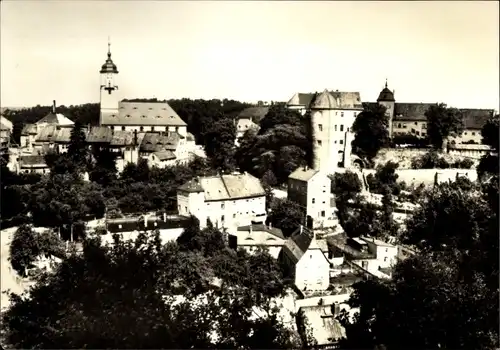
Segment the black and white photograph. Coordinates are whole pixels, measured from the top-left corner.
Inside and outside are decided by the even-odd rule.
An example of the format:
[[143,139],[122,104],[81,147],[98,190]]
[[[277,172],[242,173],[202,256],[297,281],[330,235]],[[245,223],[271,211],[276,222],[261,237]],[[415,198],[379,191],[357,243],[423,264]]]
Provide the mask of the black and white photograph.
[[0,2],[0,168],[0,349],[207,349],[500,350],[499,240],[500,56],[499,1],[299,1],[5,0]]

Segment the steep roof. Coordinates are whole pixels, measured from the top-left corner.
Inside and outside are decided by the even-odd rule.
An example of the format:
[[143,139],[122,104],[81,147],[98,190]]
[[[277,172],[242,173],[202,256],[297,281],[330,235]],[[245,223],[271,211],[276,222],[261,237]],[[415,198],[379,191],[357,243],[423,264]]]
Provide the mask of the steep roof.
[[[359,92],[350,92],[334,91],[330,91],[324,90],[335,99],[336,107],[331,107],[338,109],[362,109],[362,104],[360,94]],[[310,108],[315,98],[321,94],[313,93],[296,93],[287,103],[288,106],[303,106],[306,108]]]
[[465,129],[481,129],[486,123],[493,115],[495,110],[491,109],[459,109],[462,113],[464,119],[463,120]]
[[[334,305],[326,306],[322,305],[315,306],[301,307],[300,309],[303,313],[304,317],[311,326],[312,330],[312,334],[317,343],[318,346],[333,344],[346,337],[345,329],[336,318],[336,317],[337,309],[334,315],[331,310]],[[335,308],[339,309],[339,307]]]
[[[110,142],[110,146],[126,146],[133,145],[135,136],[134,132],[128,131],[119,130],[115,130],[112,135],[111,141]],[[143,133],[137,133],[137,141],[136,139],[137,144],[140,144],[145,134]]]
[[118,115],[103,115],[102,125],[109,125],[158,126],[185,126],[187,125],[170,106],[167,102],[132,102],[120,101],[119,106]]
[[86,139],[88,143],[109,143],[112,139],[112,133],[113,131],[107,127],[99,126],[93,126],[88,133]]
[[289,175],[289,179],[292,179],[307,182],[313,178],[320,171],[313,169],[309,168],[305,169],[304,167],[300,167],[297,169]]
[[56,130],[56,131],[53,137],[52,137],[54,142],[59,143],[69,143],[71,135],[71,130],[73,129],[67,128],[62,128],[58,130]]
[[0,115],[0,126],[1,130],[12,130],[13,128],[13,123],[5,117],[2,115]]
[[339,107],[339,106],[336,99],[325,89],[325,90],[314,98],[310,106],[310,108],[317,109],[334,109]]
[[163,150],[165,151],[154,152],[154,155],[161,161],[171,160],[176,158],[175,154],[172,151],[168,150]]
[[438,105],[435,103],[395,103],[394,118],[395,120],[408,121],[426,121],[425,112],[432,106]]
[[57,130],[57,125],[51,124],[48,125],[39,129],[35,138],[36,143],[37,142],[52,142],[54,141]]
[[242,174],[220,175],[200,178],[197,180],[193,180],[179,187],[179,190],[190,192],[199,192],[203,191],[205,196],[205,201],[231,200],[249,198],[261,196],[265,196],[265,192],[259,180],[255,177],[247,173]]
[[49,124],[56,124],[60,126],[73,126],[74,122],[69,119],[63,115],[63,114],[50,112],[50,113],[35,123],[38,124],[46,123]]
[[42,155],[27,155],[23,156],[20,156],[19,161],[21,168],[40,168],[47,167],[44,156]]
[[180,139],[184,137],[174,132],[172,132],[167,135],[163,135],[158,133],[145,133],[140,146],[140,152],[158,152],[164,150],[169,150],[174,151],[176,150],[180,140]]
[[294,263],[297,263],[308,250],[315,249],[322,250],[316,241],[313,232],[306,228],[301,226],[289,237],[284,246],[283,253],[287,255]]
[[22,129],[21,134],[22,136],[35,135],[37,134],[37,128],[35,124],[25,124]]
[[269,110],[269,107],[261,106],[257,106],[255,107],[249,107],[240,112],[236,119],[251,119],[254,123],[258,124],[267,114]]

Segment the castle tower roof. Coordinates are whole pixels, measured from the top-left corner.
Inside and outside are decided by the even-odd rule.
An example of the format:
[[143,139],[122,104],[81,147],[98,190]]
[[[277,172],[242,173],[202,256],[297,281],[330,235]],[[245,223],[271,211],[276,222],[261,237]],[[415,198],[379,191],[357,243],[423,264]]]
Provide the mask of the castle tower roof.
[[393,91],[389,90],[388,88],[387,79],[383,90],[381,91],[377,100],[377,102],[385,101],[386,102],[395,102],[394,94]]
[[107,58],[105,62],[102,66],[100,72],[101,74],[110,73],[118,73],[117,66],[116,66],[111,58],[110,43],[109,41],[108,43],[108,49]]

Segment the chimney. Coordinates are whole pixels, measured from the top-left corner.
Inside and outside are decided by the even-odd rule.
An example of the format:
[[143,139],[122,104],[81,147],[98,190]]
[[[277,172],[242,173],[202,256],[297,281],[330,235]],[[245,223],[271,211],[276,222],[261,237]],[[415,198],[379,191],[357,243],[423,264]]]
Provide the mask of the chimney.
[[269,226],[268,224],[269,228],[272,228],[272,223],[273,222],[269,221]]
[[167,220],[167,215],[165,211],[163,214],[163,221],[166,222]]
[[306,165],[304,165],[303,170],[306,171],[308,170],[308,166]]
[[251,223],[249,227],[249,231],[251,235],[253,231],[253,224]]
[[56,114],[56,100],[53,100],[53,104],[52,111],[53,114]]
[[304,233],[303,232],[303,225],[300,225],[300,234]]
[[144,225],[147,229],[147,219],[148,219],[147,215],[144,215]]

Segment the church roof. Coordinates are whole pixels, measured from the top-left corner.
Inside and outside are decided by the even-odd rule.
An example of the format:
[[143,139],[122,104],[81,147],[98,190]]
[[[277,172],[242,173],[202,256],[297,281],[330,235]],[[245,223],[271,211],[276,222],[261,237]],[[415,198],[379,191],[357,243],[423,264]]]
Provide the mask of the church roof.
[[102,74],[109,73],[113,73],[117,74],[118,72],[117,67],[114,63],[111,58],[110,45],[108,42],[108,49],[107,58],[105,62],[102,66],[100,72]]
[[390,102],[395,102],[394,93],[394,92],[388,89],[387,80],[384,89],[381,91],[377,100],[377,102],[383,101]]
[[128,102],[120,101],[119,106],[118,115],[113,114],[109,115],[106,114],[102,116],[102,125],[117,125],[146,126],[185,126],[187,125],[170,106],[167,102]]

